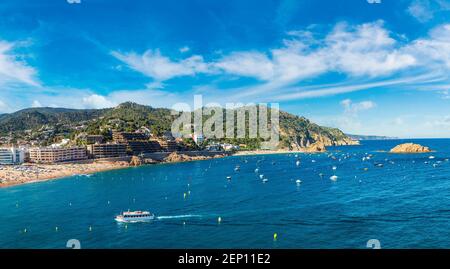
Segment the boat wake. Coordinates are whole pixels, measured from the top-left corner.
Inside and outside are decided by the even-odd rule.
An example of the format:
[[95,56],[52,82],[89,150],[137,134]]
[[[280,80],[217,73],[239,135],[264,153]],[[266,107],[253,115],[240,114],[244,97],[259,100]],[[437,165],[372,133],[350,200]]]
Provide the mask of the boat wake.
[[194,215],[189,214],[185,215],[181,215],[167,216],[160,216],[156,217],[158,220],[171,219],[189,218],[199,218],[203,216],[199,215]]

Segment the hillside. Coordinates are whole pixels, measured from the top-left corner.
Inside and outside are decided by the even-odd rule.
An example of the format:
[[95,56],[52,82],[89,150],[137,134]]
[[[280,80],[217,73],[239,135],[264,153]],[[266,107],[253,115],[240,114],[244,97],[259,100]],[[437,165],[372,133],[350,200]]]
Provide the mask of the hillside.
[[[11,143],[21,140],[29,141],[36,140],[41,144],[48,144],[54,142],[63,137],[75,139],[79,134],[103,134],[106,139],[110,138],[111,130],[126,131],[134,131],[144,126],[150,129],[154,135],[160,136],[166,131],[170,131],[171,125],[176,116],[171,116],[171,110],[163,108],[154,108],[129,102],[121,104],[114,108],[102,109],[76,109],[54,108],[33,108],[21,110],[14,113],[0,115],[0,133],[2,137],[9,136]],[[308,119],[280,111],[280,148],[291,149],[295,150],[306,147],[315,142],[319,141],[327,145],[345,145],[355,143],[339,129],[323,127],[309,121]],[[220,139],[215,141],[224,142],[229,142],[237,144],[244,144],[251,149],[259,148],[262,139],[251,139],[247,137],[242,139]]]

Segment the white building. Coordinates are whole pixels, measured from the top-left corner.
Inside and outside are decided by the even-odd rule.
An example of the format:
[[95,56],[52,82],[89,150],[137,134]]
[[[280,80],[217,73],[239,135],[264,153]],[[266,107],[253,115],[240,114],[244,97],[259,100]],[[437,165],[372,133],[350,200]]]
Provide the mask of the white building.
[[16,148],[13,147],[9,148],[0,148],[0,164],[5,165],[9,165],[20,164],[24,162],[25,154],[23,150]]
[[204,140],[203,134],[193,134],[193,136],[192,137],[194,141],[197,145],[203,143],[205,139]]

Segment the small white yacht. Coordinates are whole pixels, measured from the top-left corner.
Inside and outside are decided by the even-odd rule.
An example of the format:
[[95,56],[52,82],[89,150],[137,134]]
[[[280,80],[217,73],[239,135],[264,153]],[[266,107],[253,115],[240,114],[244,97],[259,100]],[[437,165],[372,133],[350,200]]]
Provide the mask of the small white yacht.
[[136,222],[145,222],[150,221],[155,219],[155,215],[147,211],[127,211],[115,217],[117,218],[114,219],[118,222],[125,222],[129,223]]

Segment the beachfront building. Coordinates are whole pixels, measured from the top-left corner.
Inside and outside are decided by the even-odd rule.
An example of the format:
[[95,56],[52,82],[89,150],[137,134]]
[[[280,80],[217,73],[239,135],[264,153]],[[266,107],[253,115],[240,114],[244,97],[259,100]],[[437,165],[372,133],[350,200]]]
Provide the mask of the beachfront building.
[[149,138],[146,134],[142,133],[122,132],[113,132],[112,136],[115,143],[120,144],[125,144],[127,147],[127,152],[133,155],[137,155],[154,152],[161,151],[161,145],[156,141],[149,140]]
[[179,150],[178,149],[178,145],[175,140],[162,140],[158,141],[160,145],[162,150],[165,151],[171,152]]
[[25,153],[23,150],[16,148],[13,147],[9,148],[0,148],[0,164],[3,165],[14,165],[23,163],[25,158]]
[[113,131],[112,137],[114,142],[119,143],[126,143],[130,141],[145,141],[149,139],[149,135],[148,137],[145,133],[139,133],[141,132],[136,133],[130,132],[119,132]]
[[222,146],[221,148],[220,144],[218,144],[214,143],[214,144],[207,145],[205,149],[208,151],[220,151],[222,150]]
[[126,156],[127,152],[127,146],[124,144],[91,144],[93,145],[88,145],[87,149],[90,157],[95,158],[114,158],[119,157]]
[[53,163],[74,161],[85,160],[88,158],[87,153],[85,147],[69,147],[65,148],[49,147],[43,148],[40,147],[36,148],[30,148],[30,162],[37,163]]

